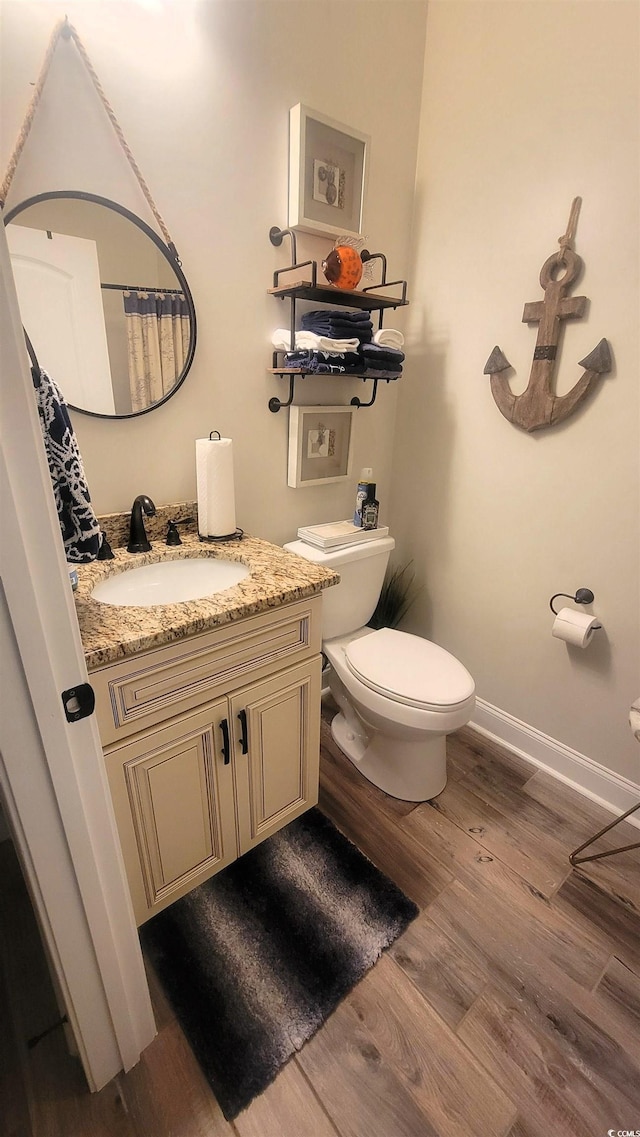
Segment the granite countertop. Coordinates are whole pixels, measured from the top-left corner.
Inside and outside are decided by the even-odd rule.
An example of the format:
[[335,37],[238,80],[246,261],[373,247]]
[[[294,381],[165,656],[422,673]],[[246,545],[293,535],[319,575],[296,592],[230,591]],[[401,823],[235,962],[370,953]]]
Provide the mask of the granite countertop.
[[[114,548],[114,559],[77,566],[79,584],[74,596],[87,667],[92,670],[144,651],[308,597],[339,582],[338,574],[259,538],[244,536],[242,540],[207,544],[200,541],[196,533],[183,533],[181,546],[169,547],[162,541],[151,540],[151,553],[129,554],[124,547]],[[236,585],[212,596],[186,602],[148,607],[109,605],[90,598],[96,583],[117,572],[162,560],[195,557],[220,557],[245,563],[252,574]]]

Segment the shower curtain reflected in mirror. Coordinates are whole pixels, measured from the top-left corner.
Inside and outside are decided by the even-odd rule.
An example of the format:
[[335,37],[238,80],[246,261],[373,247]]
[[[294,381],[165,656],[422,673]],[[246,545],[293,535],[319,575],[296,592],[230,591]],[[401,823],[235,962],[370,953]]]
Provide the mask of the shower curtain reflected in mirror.
[[163,398],[174,386],[184,367],[190,340],[190,323],[187,303],[183,293],[157,292],[128,292],[123,294],[127,331],[129,379],[133,412],[146,409]]

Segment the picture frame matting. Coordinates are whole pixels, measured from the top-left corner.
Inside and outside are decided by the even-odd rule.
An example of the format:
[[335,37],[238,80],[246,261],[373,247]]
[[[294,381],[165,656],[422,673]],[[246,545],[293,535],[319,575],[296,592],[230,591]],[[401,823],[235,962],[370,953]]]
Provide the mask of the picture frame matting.
[[350,406],[310,406],[292,405],[289,411],[288,485],[293,488],[332,484],[347,479],[351,476],[353,429],[355,408]]
[[289,170],[289,226],[300,231],[322,236],[357,236],[362,235],[370,137],[300,103],[290,109]]

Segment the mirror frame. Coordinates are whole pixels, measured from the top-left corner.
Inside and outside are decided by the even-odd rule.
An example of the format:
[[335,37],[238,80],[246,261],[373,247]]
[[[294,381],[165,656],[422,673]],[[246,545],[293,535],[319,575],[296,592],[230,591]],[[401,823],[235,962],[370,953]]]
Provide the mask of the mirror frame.
[[101,205],[118,213],[133,223],[146,234],[163,254],[173,269],[185,296],[190,318],[190,336],[186,359],[181,375],[173,388],[161,399],[145,409],[124,414],[106,414],[87,410],[68,403],[70,409],[92,417],[115,421],[137,417],[151,412],[164,404],[173,397],[183,383],[192,365],[195,352],[197,333],[195,308],[191,292],[177,256],[171,250],[149,225],[126,208],[114,201],[88,192],[67,190],[56,190],[42,193],[26,199],[10,209],[4,218],[5,227],[13,220],[29,207],[48,200],[69,199],[88,201]]

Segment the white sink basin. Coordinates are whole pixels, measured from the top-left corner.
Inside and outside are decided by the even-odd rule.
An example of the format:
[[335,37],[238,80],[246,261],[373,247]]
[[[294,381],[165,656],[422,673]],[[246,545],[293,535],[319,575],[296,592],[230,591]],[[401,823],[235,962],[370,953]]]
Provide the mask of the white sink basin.
[[92,598],[103,603],[119,606],[151,606],[176,603],[206,597],[229,588],[246,578],[251,573],[247,566],[236,561],[210,557],[163,561],[128,569],[109,577],[96,585],[91,594]]

